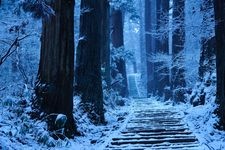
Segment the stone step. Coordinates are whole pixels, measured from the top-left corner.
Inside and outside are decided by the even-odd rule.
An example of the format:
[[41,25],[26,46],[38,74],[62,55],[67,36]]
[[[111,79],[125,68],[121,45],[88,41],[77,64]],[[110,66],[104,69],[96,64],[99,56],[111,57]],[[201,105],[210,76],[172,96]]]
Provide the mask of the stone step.
[[129,133],[129,132],[121,134],[123,136],[156,136],[171,135],[190,135],[193,133],[191,132],[187,132],[189,131],[183,132],[184,131],[178,132],[180,131],[176,132],[178,131],[173,131],[169,132],[165,132],[151,133]]
[[184,124],[178,123],[174,124],[168,123],[170,124],[166,123],[154,123],[154,124],[151,122],[143,122],[145,123],[141,122],[134,122],[129,125],[126,126],[129,127],[133,127],[131,126],[140,127],[146,127],[147,128],[160,126],[161,127],[182,127],[186,125]]
[[144,139],[142,140],[155,139],[176,139],[174,138],[178,139],[191,138],[193,138],[194,140],[195,136],[189,135],[159,135],[155,136],[140,136],[136,137],[138,136],[132,137],[122,137],[112,138],[113,141],[120,141],[124,140],[122,141],[129,140],[140,140]]
[[120,132],[124,134],[125,133],[157,133],[161,132],[159,133],[164,132],[183,132],[189,130],[186,128],[170,129],[166,128],[160,128],[152,129],[138,128],[128,128],[124,131],[122,131]]
[[[155,110],[149,109],[151,110],[148,109],[144,111],[145,112],[150,113],[171,113],[169,112],[174,113],[179,113],[172,110]],[[139,111],[141,110],[137,111],[134,111],[134,113],[142,113],[144,112],[143,111]]]
[[176,116],[180,115],[176,113],[147,113],[144,112],[140,113],[133,113],[135,117],[141,116],[146,117],[159,117],[161,116],[166,117],[164,116],[169,117],[174,116],[178,115]]
[[173,144],[178,143],[196,143],[197,139],[195,138],[172,138],[170,139],[156,139],[142,140],[144,139],[140,140],[134,140],[124,141],[126,140],[122,141],[113,141],[112,140],[111,145],[126,145],[130,144],[135,145],[142,144],[146,144],[150,145],[164,143],[169,143]]
[[183,124],[181,122],[177,120],[177,121],[162,120],[157,120],[151,119],[153,120],[147,119],[149,120],[139,119],[133,119],[129,121],[128,122],[128,123],[133,124],[158,124],[165,125],[163,124],[170,125]]
[[[180,143],[180,144],[173,145],[169,144],[163,144],[151,146],[147,145],[132,145],[132,146],[130,145],[126,146],[128,145],[118,147],[116,146],[110,146],[109,145],[110,150],[145,150],[147,148],[153,150],[166,149],[166,150],[170,149],[171,150],[171,149],[182,150],[200,150],[200,148],[198,144],[197,143],[189,144],[184,143]],[[105,149],[108,150],[109,150],[109,149]]]

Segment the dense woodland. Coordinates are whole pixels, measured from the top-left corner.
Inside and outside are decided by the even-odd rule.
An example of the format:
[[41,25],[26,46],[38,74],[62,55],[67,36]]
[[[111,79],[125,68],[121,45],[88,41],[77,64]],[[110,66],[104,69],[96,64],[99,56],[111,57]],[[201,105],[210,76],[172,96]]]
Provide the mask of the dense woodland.
[[[139,99],[156,100],[180,109],[184,114],[186,121],[193,131],[198,135],[200,143],[211,149],[225,149],[225,85],[225,0],[219,0],[76,0],[0,0],[0,114],[0,149],[27,149],[33,146],[37,149],[55,148],[82,149],[99,149],[113,131],[117,131],[124,123],[130,112],[129,107],[133,102]],[[132,91],[135,85],[136,91]],[[131,80],[135,79],[134,85]]]

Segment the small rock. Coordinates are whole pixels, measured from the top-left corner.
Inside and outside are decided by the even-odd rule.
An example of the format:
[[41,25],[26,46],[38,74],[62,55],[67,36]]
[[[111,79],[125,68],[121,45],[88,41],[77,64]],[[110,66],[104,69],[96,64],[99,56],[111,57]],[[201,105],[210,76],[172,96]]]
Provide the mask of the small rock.
[[64,127],[67,120],[67,116],[63,114],[58,114],[56,118],[55,123],[58,128],[63,128]]

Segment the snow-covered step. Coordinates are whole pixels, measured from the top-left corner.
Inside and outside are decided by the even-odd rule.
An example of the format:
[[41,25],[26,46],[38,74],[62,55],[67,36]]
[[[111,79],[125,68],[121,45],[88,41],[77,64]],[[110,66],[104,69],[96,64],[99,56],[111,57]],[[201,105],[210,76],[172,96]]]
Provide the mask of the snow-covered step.
[[201,149],[198,143],[189,144],[185,143],[180,143],[175,145],[167,143],[168,144],[164,143],[166,144],[159,144],[148,146],[150,145],[131,145],[116,147],[118,146],[111,146],[107,147],[110,148],[112,150],[147,150],[145,149],[152,150],[158,150],[163,149],[170,150],[174,149],[179,150],[201,150]]
[[162,135],[158,136],[149,136],[141,137],[143,136],[136,137],[138,136],[134,137],[122,137],[112,138],[113,141],[118,141],[133,140],[144,140],[159,139],[175,139],[173,138],[177,139],[192,138],[196,140],[195,136],[190,135],[184,136],[186,135],[170,135],[164,136],[166,135]]
[[174,149],[181,150],[201,150],[200,145],[197,143],[178,143],[174,144],[168,143],[164,143],[162,144],[146,145],[142,144],[134,145],[131,144],[127,145],[121,145],[119,146],[113,145],[106,147],[112,150],[140,150],[138,149],[143,150],[141,149],[146,150],[144,149],[153,150],[165,149],[168,150]]
[[146,139],[136,140],[129,140],[113,141],[112,140],[111,145],[125,145],[129,144],[136,145],[142,144],[149,145],[155,144],[166,143],[172,143],[170,144],[179,143],[190,143],[192,144],[196,142],[198,140],[195,138],[173,138],[169,139],[152,139],[144,140]]
[[150,133],[130,133],[128,132],[120,134],[123,136],[157,136],[170,135],[174,136],[175,135],[188,135],[192,134],[192,132],[188,132],[187,130],[186,132],[180,131],[182,132],[176,131],[172,131],[168,132],[164,132]]

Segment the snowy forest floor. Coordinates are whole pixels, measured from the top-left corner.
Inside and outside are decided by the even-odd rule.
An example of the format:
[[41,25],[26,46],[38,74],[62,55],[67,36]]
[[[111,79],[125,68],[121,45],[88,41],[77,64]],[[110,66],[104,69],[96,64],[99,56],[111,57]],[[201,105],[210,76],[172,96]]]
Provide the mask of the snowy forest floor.
[[[169,109],[177,113],[178,116],[182,118],[182,124],[185,124],[186,126],[199,141],[198,146],[200,146],[199,150],[212,149],[220,150],[225,149],[225,133],[217,130],[212,127],[216,120],[216,117],[211,115],[213,111],[212,106],[208,105],[193,107],[187,104],[174,105],[171,101],[163,102],[156,97],[152,97],[148,99],[131,99],[129,103],[126,106],[108,109],[105,115],[107,123],[107,126],[96,126],[91,123],[84,114],[79,107],[74,109],[78,123],[78,129],[81,133],[83,135],[70,140],[69,139],[56,141],[50,138],[45,128],[46,126],[44,123],[31,121],[27,115],[21,112],[20,117],[18,118],[14,116],[16,112],[11,109],[2,108],[0,120],[0,149],[4,149],[8,150],[14,149],[19,150],[26,149],[61,149],[92,150],[97,150],[106,149],[109,144],[113,142],[112,139],[120,137],[125,128],[135,125],[127,123],[133,118],[135,112],[139,112],[140,115],[142,111],[152,109],[156,110]],[[75,97],[75,101],[79,104],[79,97]],[[55,145],[54,147],[50,148],[51,145]],[[80,106],[76,103],[75,106]],[[143,100],[145,103],[143,106]]]

